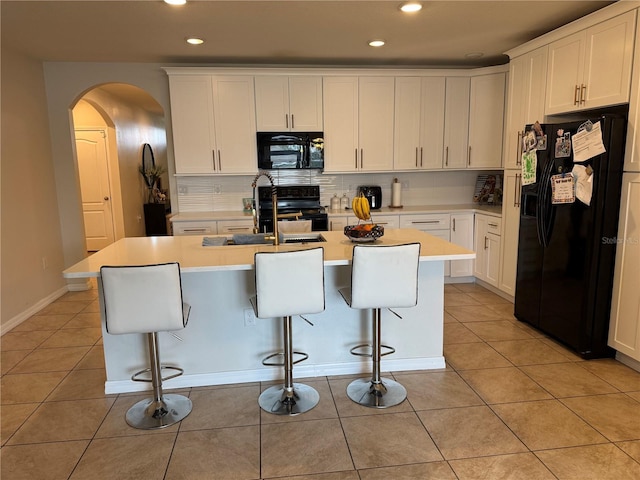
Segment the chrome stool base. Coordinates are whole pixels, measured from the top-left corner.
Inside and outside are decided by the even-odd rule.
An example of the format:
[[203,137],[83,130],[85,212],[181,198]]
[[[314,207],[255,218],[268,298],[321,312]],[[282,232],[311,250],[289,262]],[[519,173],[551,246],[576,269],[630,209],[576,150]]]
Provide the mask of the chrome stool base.
[[283,386],[273,386],[265,390],[259,397],[258,402],[260,407],[265,411],[272,414],[294,416],[308,411],[314,408],[319,402],[319,394],[315,389],[310,386],[298,383],[293,383],[293,390],[289,391]]
[[188,416],[192,409],[192,403],[190,399],[182,395],[172,394],[164,394],[159,402],[152,398],[147,398],[136,403],[128,410],[125,417],[127,424],[134,428],[143,429],[161,429],[172,425],[180,421]]
[[358,379],[350,383],[347,388],[347,396],[354,402],[367,407],[378,408],[386,408],[400,404],[406,399],[407,395],[406,389],[399,383],[388,378],[380,378],[381,383],[376,383],[369,379]]

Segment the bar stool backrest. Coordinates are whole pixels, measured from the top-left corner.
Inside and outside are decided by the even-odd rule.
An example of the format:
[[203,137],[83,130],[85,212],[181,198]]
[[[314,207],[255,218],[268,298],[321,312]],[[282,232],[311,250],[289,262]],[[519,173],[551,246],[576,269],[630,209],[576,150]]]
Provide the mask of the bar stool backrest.
[[104,300],[106,327],[108,334],[146,333],[178,330],[184,328],[188,320],[189,306],[183,303],[179,263],[132,266],[104,266],[100,268]]
[[419,243],[398,245],[355,245],[353,251],[351,285],[351,307],[359,309],[378,308],[411,307],[417,305],[418,270],[420,247]]
[[325,310],[324,272],[324,249],[320,247],[310,249],[286,252],[259,252],[255,254],[256,306],[256,314],[258,318],[270,318],[319,313]]

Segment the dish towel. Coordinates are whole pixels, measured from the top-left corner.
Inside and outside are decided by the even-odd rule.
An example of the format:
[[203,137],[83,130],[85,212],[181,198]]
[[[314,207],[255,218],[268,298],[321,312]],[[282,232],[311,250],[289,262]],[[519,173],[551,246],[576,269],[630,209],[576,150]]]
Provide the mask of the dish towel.
[[221,246],[226,245],[227,241],[227,237],[203,237],[202,246]]

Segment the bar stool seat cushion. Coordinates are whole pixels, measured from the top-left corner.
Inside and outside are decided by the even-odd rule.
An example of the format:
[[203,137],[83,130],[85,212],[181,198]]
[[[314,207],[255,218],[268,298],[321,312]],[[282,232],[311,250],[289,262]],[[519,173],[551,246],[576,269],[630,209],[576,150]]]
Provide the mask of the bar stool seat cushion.
[[183,302],[178,262],[165,264],[137,266],[102,266],[101,277],[104,291],[109,293],[104,296],[106,325],[107,333],[114,334],[145,333],[183,329],[187,324],[190,306]]
[[412,307],[417,304],[418,280],[417,272],[420,243],[401,245],[380,246],[358,245],[354,246],[352,267],[351,288],[341,292],[349,305],[355,309]]
[[319,313],[325,310],[323,247],[287,252],[259,252],[255,254],[256,296],[253,300],[255,304],[256,316],[260,318],[270,318]]

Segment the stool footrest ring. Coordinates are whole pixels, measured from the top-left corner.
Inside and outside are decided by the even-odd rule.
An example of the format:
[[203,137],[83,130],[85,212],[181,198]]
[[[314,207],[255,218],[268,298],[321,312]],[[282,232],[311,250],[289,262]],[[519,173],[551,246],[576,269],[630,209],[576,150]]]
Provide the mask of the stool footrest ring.
[[[164,376],[160,379],[163,381],[177,377],[183,374],[185,372],[182,368],[171,366],[165,366],[161,366],[161,370],[172,370],[178,372],[167,376]],[[145,382],[149,383],[152,382],[152,378],[138,378],[140,375],[151,372],[151,368],[147,368],[134,373],[131,377],[131,381]]]
[[[266,366],[284,366],[285,364],[284,360],[276,362],[270,362],[269,359],[276,357],[284,357],[284,352],[277,352],[266,357],[262,360],[262,364]],[[302,357],[292,362],[293,365],[297,364],[306,360],[310,357],[306,352],[293,351],[293,355],[297,355]]]
[[[357,356],[372,357],[371,349],[373,348],[371,344],[360,344],[350,349],[350,354]],[[385,349],[387,351],[381,352],[381,356],[384,356],[395,353],[395,348],[387,345],[380,345],[381,349]],[[365,348],[370,350],[369,351],[363,352],[357,351]]]

